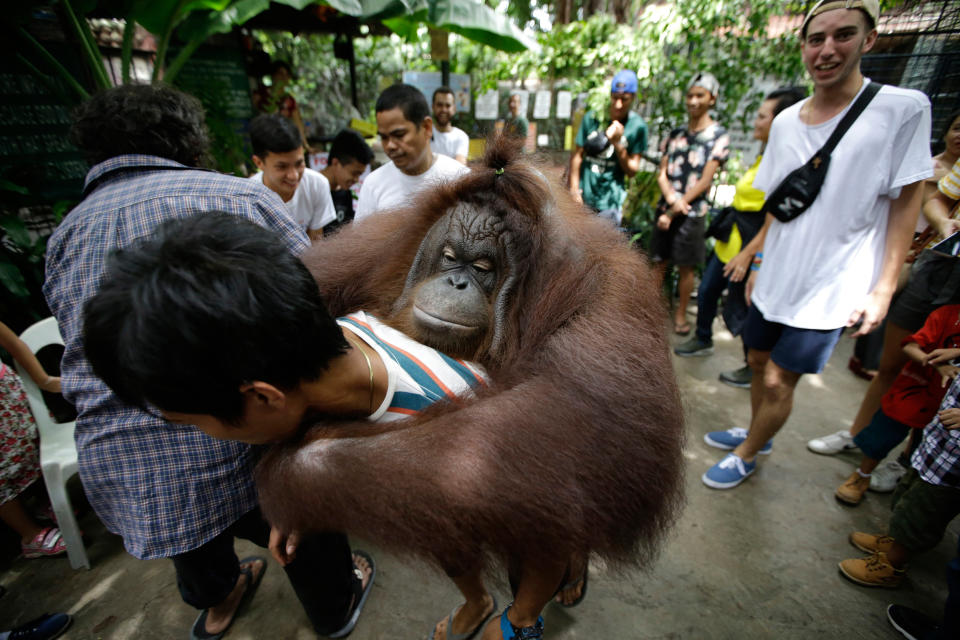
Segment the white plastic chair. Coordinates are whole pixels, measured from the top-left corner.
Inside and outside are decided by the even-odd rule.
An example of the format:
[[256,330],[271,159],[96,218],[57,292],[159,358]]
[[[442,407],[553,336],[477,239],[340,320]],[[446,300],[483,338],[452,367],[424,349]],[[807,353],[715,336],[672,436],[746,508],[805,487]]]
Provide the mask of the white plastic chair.
[[[63,423],[54,422],[45,403],[40,388],[17,362],[17,368],[40,434],[40,458],[42,473],[62,537],[66,545],[68,558],[72,568],[90,568],[89,562],[66,487],[67,480],[77,473],[77,454],[74,438],[75,422]],[[55,344],[64,345],[55,317],[49,317],[28,327],[20,336],[34,354],[47,345]]]

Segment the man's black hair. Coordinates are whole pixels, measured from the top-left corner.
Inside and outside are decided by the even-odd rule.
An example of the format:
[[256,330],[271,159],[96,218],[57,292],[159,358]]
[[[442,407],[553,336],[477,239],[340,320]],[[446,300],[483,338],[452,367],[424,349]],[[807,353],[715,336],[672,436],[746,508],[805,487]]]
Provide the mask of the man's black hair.
[[125,85],[104,90],[92,96],[74,111],[74,121],[69,135],[70,141],[82,151],[91,166],[123,154],[140,154],[158,156],[189,166],[197,166],[207,151],[209,143],[202,104],[196,98],[165,84],[149,85]]
[[254,118],[249,124],[249,132],[254,155],[264,159],[268,153],[285,153],[300,149],[303,145],[301,133],[295,124],[290,120],[278,114],[262,114]]
[[402,111],[405,119],[415,124],[418,130],[425,118],[429,116],[430,109],[423,94],[415,87],[406,84],[398,83],[384,90],[378,98],[375,107],[377,113],[398,108]]
[[84,350],[94,372],[127,404],[182,413],[211,415],[227,423],[236,423],[243,415],[244,405],[239,386],[259,379],[287,391],[303,381],[318,379],[330,360],[346,351],[347,343],[335,319],[331,317],[308,270],[274,232],[239,217],[217,212],[169,221],[157,227],[154,236],[111,254],[100,290],[84,304]]
[[764,100],[776,100],[773,112],[774,117],[788,107],[802,100],[807,97],[807,91],[804,87],[796,86],[786,86],[775,89],[765,96]]
[[437,94],[446,94],[455,95],[453,90],[448,86],[443,85],[439,87],[433,92],[431,100],[431,104],[435,101]]
[[365,165],[370,164],[373,158],[373,153],[370,147],[360,135],[354,131],[350,130],[342,130],[335,137],[332,142],[328,156],[328,162],[337,159],[341,165],[347,165],[354,161],[357,161]]

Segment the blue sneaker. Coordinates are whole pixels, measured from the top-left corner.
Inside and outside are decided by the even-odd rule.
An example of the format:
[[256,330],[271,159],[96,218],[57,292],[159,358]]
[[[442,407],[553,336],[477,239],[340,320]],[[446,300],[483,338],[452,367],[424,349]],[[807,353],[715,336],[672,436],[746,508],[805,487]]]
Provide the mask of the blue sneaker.
[[[745,428],[736,427],[723,431],[715,431],[705,434],[704,439],[705,443],[713,447],[724,450],[732,450],[745,441],[748,432]],[[772,438],[757,453],[768,456],[772,451]]]
[[731,453],[718,463],[709,469],[702,477],[703,483],[712,488],[719,489],[728,489],[736,487],[754,472],[756,468],[756,461],[748,464],[736,455]]

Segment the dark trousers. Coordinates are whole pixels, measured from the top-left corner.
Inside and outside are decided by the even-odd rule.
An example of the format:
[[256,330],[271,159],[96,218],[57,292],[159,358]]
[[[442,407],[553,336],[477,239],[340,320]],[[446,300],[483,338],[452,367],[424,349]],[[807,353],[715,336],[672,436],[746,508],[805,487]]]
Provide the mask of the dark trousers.
[[[316,632],[321,635],[327,635],[343,627],[349,616],[351,603],[361,592],[361,582],[354,572],[351,551],[346,535],[339,533],[321,533],[304,538],[298,546],[295,559],[284,568],[290,582]],[[247,513],[215,538],[198,548],[173,557],[179,590],[184,601],[197,609],[206,609],[221,603],[233,589],[239,576],[239,560],[234,551],[234,537],[244,538],[262,547],[268,547],[270,528],[257,508]]]
[[723,274],[724,265],[714,253],[708,259],[701,276],[701,281],[698,289],[697,300],[698,305],[696,335],[701,341],[708,341],[712,339],[712,323],[717,314],[718,304],[728,280]]

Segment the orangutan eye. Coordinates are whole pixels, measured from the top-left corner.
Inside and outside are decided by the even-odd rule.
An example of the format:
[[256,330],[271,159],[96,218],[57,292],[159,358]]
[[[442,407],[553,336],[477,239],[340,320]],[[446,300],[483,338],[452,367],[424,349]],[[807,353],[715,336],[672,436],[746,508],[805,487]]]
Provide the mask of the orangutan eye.
[[449,261],[456,261],[456,255],[454,251],[449,247],[444,247],[442,254],[443,258]]
[[472,265],[475,270],[485,273],[493,270],[493,262],[487,259],[483,259],[475,262]]

